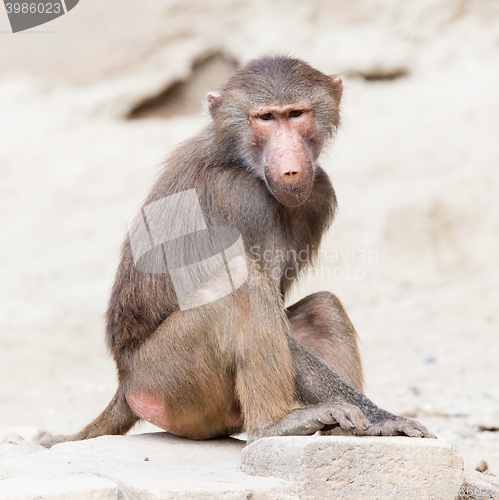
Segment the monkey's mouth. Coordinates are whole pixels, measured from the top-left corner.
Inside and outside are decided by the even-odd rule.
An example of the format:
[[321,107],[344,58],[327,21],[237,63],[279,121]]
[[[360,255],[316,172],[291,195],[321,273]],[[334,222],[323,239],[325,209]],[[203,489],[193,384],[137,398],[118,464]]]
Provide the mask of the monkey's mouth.
[[296,207],[301,205],[307,201],[311,193],[313,185],[312,179],[308,179],[302,184],[295,186],[284,186],[266,177],[267,184],[270,191],[279,202],[288,207]]

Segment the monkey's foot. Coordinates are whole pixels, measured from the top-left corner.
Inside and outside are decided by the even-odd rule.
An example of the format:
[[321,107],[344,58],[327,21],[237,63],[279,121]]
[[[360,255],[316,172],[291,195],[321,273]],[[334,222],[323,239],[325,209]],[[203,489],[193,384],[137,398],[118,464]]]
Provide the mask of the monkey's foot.
[[298,409],[294,410],[281,420],[252,435],[248,440],[249,443],[263,437],[280,436],[290,436],[311,435],[323,429],[329,430],[335,427],[339,427],[352,433],[361,433],[369,428],[369,423],[367,419],[359,408],[348,403],[342,402],[330,402]]
[[361,433],[361,435],[372,436],[403,436],[425,438],[436,438],[436,436],[431,433],[420,423],[403,417],[394,416],[394,417],[383,421],[372,424],[369,428]]

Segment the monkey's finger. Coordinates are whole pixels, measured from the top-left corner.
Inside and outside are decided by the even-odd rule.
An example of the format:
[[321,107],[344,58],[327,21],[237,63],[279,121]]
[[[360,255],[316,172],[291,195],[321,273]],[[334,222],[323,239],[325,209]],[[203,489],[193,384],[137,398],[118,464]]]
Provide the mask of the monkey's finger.
[[360,409],[355,407],[353,407],[346,412],[338,412],[336,417],[339,424],[342,429],[350,431],[354,430],[357,432],[363,432],[364,430],[369,428],[369,422]]
[[405,434],[410,437],[431,438],[436,439],[436,436],[431,433],[422,425],[418,422],[410,420],[405,420],[405,419],[401,421],[401,426],[397,429]]
[[354,430],[359,433],[369,428],[369,422],[362,412],[358,407],[345,403],[340,404],[335,404],[327,410],[326,419],[320,419],[325,424],[331,424],[335,422],[339,424],[341,428],[347,431],[351,431]]
[[428,438],[435,438],[435,436],[428,431],[423,425],[418,422],[399,417],[400,418],[390,419],[376,424],[362,434],[366,435],[377,436],[388,436],[405,435],[409,437]]
[[366,416],[364,415],[360,409],[361,408],[354,407],[358,410],[360,418],[358,422],[355,426],[355,430],[358,432],[362,432],[368,430],[370,427],[370,423]]
[[438,439],[436,435],[425,429],[425,432],[423,436],[425,438],[434,439]]
[[402,432],[408,436],[409,437],[415,437],[420,438],[424,437],[424,434],[419,430],[418,429],[409,427],[410,428],[406,428],[400,429],[400,432]]
[[416,421],[399,417],[393,421],[393,429],[395,433],[404,434],[409,437],[428,438],[435,438],[435,436],[428,431],[423,425]]

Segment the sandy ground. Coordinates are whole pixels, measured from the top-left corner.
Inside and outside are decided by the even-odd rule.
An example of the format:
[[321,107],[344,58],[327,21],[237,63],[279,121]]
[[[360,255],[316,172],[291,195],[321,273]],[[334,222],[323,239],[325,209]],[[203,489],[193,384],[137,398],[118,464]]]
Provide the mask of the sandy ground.
[[[470,468],[485,460],[491,471],[499,475],[499,313],[498,309],[499,163],[499,70],[488,52],[481,58],[465,58],[431,72],[420,71],[392,81],[370,81],[346,76],[342,130],[322,162],[332,178],[340,203],[339,215],[325,241],[322,261],[294,292],[294,299],[323,288],[340,296],[360,335],[369,397],[390,411],[415,417],[444,440],[458,447]],[[96,112],[97,105],[107,100],[110,86],[50,86],[45,79],[14,72],[0,78],[0,405],[0,427],[37,426],[59,433],[78,431],[104,408],[116,389],[114,365],[106,353],[103,340],[103,316],[128,219],[139,206],[159,170],[162,158],[180,141],[192,135],[204,123],[200,115],[133,121],[122,120],[116,113]]]

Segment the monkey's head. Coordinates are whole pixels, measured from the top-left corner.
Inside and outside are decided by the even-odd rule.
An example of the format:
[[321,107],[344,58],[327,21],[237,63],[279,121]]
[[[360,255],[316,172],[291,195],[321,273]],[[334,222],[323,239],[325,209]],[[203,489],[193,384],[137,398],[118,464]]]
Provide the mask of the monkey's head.
[[312,190],[314,179],[314,168],[325,141],[333,136],[339,124],[339,105],[343,90],[341,77],[329,77],[300,60],[281,56],[275,56],[252,61],[235,72],[218,92],[210,92],[207,96],[209,110],[213,120],[216,140],[227,161],[242,159],[250,172],[262,179],[277,200],[287,206],[294,207],[303,204],[308,198]]

